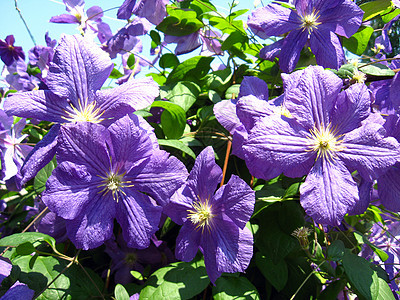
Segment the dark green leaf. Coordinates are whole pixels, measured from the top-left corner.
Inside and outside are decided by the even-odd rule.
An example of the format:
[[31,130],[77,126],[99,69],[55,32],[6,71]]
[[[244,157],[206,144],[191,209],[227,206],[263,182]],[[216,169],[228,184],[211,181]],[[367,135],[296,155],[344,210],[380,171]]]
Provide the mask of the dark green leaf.
[[346,284],[344,280],[337,280],[327,285],[327,287],[323,290],[319,296],[318,300],[336,300],[338,299],[338,295],[343,289],[345,285]]
[[164,108],[161,117],[161,123],[164,133],[168,139],[179,139],[182,135],[184,131],[186,124],[186,115],[184,110],[180,106],[170,102],[164,101],[154,101],[151,106],[154,107],[160,107]]
[[36,66],[32,66],[31,64],[28,64],[27,69],[27,73],[32,76],[34,76],[41,73],[41,72],[40,68]]
[[35,190],[38,194],[44,191],[45,189],[46,183],[48,179],[52,173],[56,166],[56,162],[54,158],[52,161],[51,161],[43,168],[38,172],[34,180],[34,188]]
[[348,39],[347,38],[343,38],[343,46],[345,47],[351,52],[357,55],[361,55],[366,49],[368,45],[368,43],[373,32],[374,31],[372,27],[366,26],[362,26],[355,34]]
[[16,250],[19,255],[29,255],[34,252],[36,251],[35,247],[33,246],[31,242],[26,242],[17,246]]
[[153,30],[150,31],[150,36],[152,40],[157,46],[161,44],[161,38],[159,34],[159,33]]
[[288,270],[286,262],[282,259],[274,261],[272,261],[271,257],[262,255],[259,251],[256,254],[256,263],[261,272],[268,281],[274,286],[276,290],[281,291],[285,286],[287,282],[288,276]]
[[159,61],[159,63],[160,67],[164,69],[167,68],[173,68],[179,65],[179,61],[175,54],[169,53],[165,53],[167,54],[162,55]]
[[363,258],[352,253],[348,250],[346,250],[342,261],[345,272],[352,286],[356,289],[358,294],[369,300],[376,299],[378,295],[379,291],[379,278],[376,273],[370,267],[368,262]]
[[371,19],[379,15],[389,8],[390,6],[391,8],[391,1],[389,0],[376,0],[374,1],[373,1],[361,4],[360,7],[364,12],[363,18],[363,22]]
[[239,47],[244,43],[248,41],[248,37],[243,32],[239,31],[234,31],[225,39],[221,46],[221,49],[222,51],[229,50],[233,45],[238,44],[238,48]]
[[167,16],[161,23],[157,25],[156,29],[168,35],[177,36],[184,36],[188,35],[197,31],[203,27],[203,23],[197,19],[197,15],[195,11],[178,9],[172,9],[174,10],[169,10],[170,16]]
[[182,63],[175,67],[169,75],[166,82],[168,84],[180,81],[185,81],[199,80],[203,78],[207,74],[210,69],[210,65],[214,58],[210,57],[197,56],[188,59]]
[[114,293],[115,297],[116,300],[129,300],[129,295],[127,291],[126,290],[123,285],[119,284],[118,283],[115,287]]
[[214,300],[219,300],[238,299],[239,294],[241,299],[260,299],[257,289],[254,286],[246,277],[240,277],[224,276],[217,279],[216,284],[212,290]]
[[203,259],[202,261],[195,261],[190,263],[180,262],[173,263],[154,272],[148,279],[145,286],[140,293],[140,300],[147,299],[152,299],[156,300],[161,299],[165,299],[166,295],[170,299],[190,299],[203,291],[207,287],[210,282],[206,272]]
[[135,56],[133,53],[129,55],[127,62],[127,66],[131,69],[133,69],[133,68],[135,65]]
[[328,256],[327,258],[330,260],[334,261],[338,261],[342,259],[344,255],[345,249],[344,243],[340,240],[337,240],[332,243],[332,244],[328,246],[327,252]]
[[160,146],[167,146],[175,148],[180,150],[184,152],[190,156],[194,159],[196,159],[196,156],[194,152],[186,145],[180,141],[178,140],[174,140],[170,139],[166,140],[162,139],[158,139],[158,142]]
[[123,74],[118,70],[115,68],[114,68],[111,73],[109,77],[109,78],[113,79],[117,79],[122,77],[125,75]]

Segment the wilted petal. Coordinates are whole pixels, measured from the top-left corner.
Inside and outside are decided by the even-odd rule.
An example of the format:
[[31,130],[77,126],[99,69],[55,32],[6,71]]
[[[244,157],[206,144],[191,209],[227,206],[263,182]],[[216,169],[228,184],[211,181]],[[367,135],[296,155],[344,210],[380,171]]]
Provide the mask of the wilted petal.
[[342,144],[344,147],[343,151],[337,152],[338,157],[343,161],[350,170],[358,170],[361,176],[365,179],[371,181],[376,178],[381,174],[386,171],[387,168],[395,164],[400,159],[399,144],[394,137],[384,138],[385,134],[385,131],[381,125],[371,122],[367,122],[360,127],[345,135]]
[[72,36],[64,35],[55,51],[53,62],[50,67],[46,82],[50,90],[59,96],[64,97],[71,100],[73,104],[77,107],[78,100],[83,103],[92,97],[91,93],[99,90],[113,69],[113,64],[108,55],[92,42],[80,36]]
[[52,160],[56,153],[58,146],[58,142],[57,138],[60,129],[60,125],[55,124],[49,131],[40,142],[37,143],[34,148],[29,154],[26,158],[24,164],[21,169],[21,173],[22,177],[21,181],[21,185],[23,185],[36,176],[37,173]]
[[318,159],[308,175],[305,182],[300,186],[300,201],[307,214],[312,217],[315,222],[335,226],[340,224],[344,216],[355,204],[358,200],[358,191],[357,186],[350,173],[339,159],[332,162],[328,162],[324,159]]
[[309,145],[308,133],[293,120],[283,120],[279,117],[275,116],[267,116],[260,120],[252,130],[249,135],[248,140],[245,142],[243,147],[245,155],[246,164],[252,175],[258,178],[271,179],[283,173],[288,176],[293,177],[299,177],[308,173],[314,161],[316,154],[309,150],[308,143]]
[[65,219],[76,219],[89,204],[89,202],[101,195],[100,193],[101,178],[97,176],[92,175],[93,170],[82,165],[77,165],[71,162],[62,162],[53,172],[47,182],[46,190],[43,195],[42,199],[52,212]]
[[301,23],[296,13],[290,9],[282,6],[278,4],[272,3],[265,7],[257,9],[249,16],[247,24],[257,35],[258,30],[262,32],[267,36],[275,36],[283,34],[300,27]]
[[93,195],[93,196],[84,208],[76,218],[72,220],[66,220],[67,228],[67,233],[70,239],[77,248],[81,248],[84,250],[92,249],[100,246],[107,240],[111,238],[113,233],[113,220],[116,214],[115,203],[111,196],[107,197],[103,197],[101,194]]
[[315,56],[317,63],[318,64],[326,68],[338,69],[343,63],[345,57],[344,52],[342,46],[338,37],[334,32],[327,30],[319,29],[312,32],[310,39],[310,43],[311,49]]
[[158,223],[159,225],[162,210],[160,206],[156,206],[148,196],[130,189],[124,189],[126,195],[122,196],[117,205],[117,210],[116,219],[121,226],[124,238],[128,246],[133,248],[142,249],[147,248],[150,244],[150,238],[158,229]]
[[194,226],[191,221],[186,221],[183,225],[180,230],[176,242],[176,246],[175,255],[177,259],[187,262],[189,262],[194,258],[198,251],[200,245],[201,237],[201,231]]

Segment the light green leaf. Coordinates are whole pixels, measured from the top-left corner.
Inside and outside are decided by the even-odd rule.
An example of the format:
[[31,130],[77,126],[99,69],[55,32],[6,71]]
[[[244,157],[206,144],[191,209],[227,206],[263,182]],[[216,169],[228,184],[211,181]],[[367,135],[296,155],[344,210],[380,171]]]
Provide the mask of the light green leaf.
[[200,88],[197,84],[187,81],[180,81],[175,84],[171,90],[167,92],[166,98],[170,101],[182,107],[186,113],[189,109],[195,102],[200,93]]
[[117,284],[115,287],[114,293],[115,297],[116,300],[129,300],[129,295],[124,286],[120,284]]
[[188,35],[197,31],[203,27],[203,23],[196,18],[197,16],[196,12],[191,10],[184,10],[175,8],[177,9],[170,9],[169,12],[170,15],[165,18],[161,23],[157,25],[156,29],[168,35],[177,36],[184,36]]
[[34,187],[35,191],[39,194],[45,190],[46,183],[48,179],[57,165],[55,159],[51,161],[43,168],[38,172],[34,180]]
[[390,0],[377,0],[365,3],[364,3],[359,6],[364,12],[363,18],[363,22],[371,19],[379,15],[389,8],[392,5]]
[[260,299],[257,289],[254,286],[247,278],[243,277],[237,277],[227,276],[218,278],[215,285],[212,290],[214,300],[223,300],[238,299],[239,294],[241,299]]
[[164,108],[161,117],[161,123],[164,133],[168,139],[177,139],[181,137],[184,131],[186,123],[186,115],[184,110],[179,105],[166,101],[154,101],[150,107],[160,107]]
[[393,293],[387,282],[383,279],[379,277],[378,279],[379,289],[378,297],[375,299],[380,300],[395,300]]
[[158,139],[158,142],[160,146],[167,146],[175,148],[180,150],[184,152],[190,156],[194,159],[196,159],[196,155],[195,154],[189,147],[179,140],[175,140],[169,139],[168,140],[162,139]]
[[186,81],[199,80],[205,76],[211,68],[210,65],[214,58],[210,57],[197,56],[190,58],[180,64],[173,69],[169,75],[167,79],[166,84],[168,84],[180,81]]
[[4,237],[4,238],[0,239],[0,247],[17,247],[22,244],[27,243],[35,244],[36,242],[40,242],[44,241],[47,242],[54,250],[56,242],[54,238],[48,235],[42,233],[36,232],[26,232],[22,233],[19,233]]
[[376,76],[394,76],[395,74],[395,72],[388,67],[382,64],[376,63],[375,64],[367,65],[361,65],[359,66],[359,70],[366,74]]
[[373,32],[374,31],[372,27],[366,26],[362,26],[355,34],[348,39],[347,38],[343,38],[343,46],[345,47],[351,52],[357,55],[361,55],[366,49],[368,45],[368,43]]

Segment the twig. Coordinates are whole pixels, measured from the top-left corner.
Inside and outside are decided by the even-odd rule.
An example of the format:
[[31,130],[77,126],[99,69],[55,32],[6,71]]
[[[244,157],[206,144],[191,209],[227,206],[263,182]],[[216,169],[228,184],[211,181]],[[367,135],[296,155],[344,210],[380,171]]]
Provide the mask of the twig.
[[36,43],[34,38],[24,18],[22,15],[22,13],[18,6],[17,1],[18,0],[14,0],[15,5],[15,9],[16,9],[27,30],[34,45],[36,46]]
[[225,179],[227,168],[229,158],[231,150],[232,143],[231,140],[228,140],[227,145],[225,160],[224,162],[223,169],[222,179],[220,185],[222,187],[225,181]]

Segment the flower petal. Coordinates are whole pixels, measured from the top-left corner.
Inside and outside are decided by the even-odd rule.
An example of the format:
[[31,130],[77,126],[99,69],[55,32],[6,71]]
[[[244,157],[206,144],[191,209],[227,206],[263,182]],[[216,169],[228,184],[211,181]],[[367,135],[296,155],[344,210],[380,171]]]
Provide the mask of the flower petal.
[[295,68],[300,57],[300,53],[303,48],[306,44],[308,39],[308,34],[307,30],[302,30],[294,30],[289,33],[285,38],[281,48],[281,51],[279,55],[279,65],[282,71],[287,73],[292,72]]
[[244,76],[242,83],[241,81],[239,96],[238,94],[238,98],[240,98],[244,96],[252,95],[262,100],[268,100],[268,86],[266,82],[256,77],[248,76]]
[[116,219],[121,226],[124,238],[127,243],[128,247],[140,249],[147,248],[150,244],[150,238],[158,229],[158,223],[159,225],[162,208],[153,204],[150,197],[128,188],[124,189],[126,195],[122,196],[117,204],[117,210]]
[[308,175],[305,182],[300,186],[300,201],[307,214],[314,219],[314,222],[335,226],[340,224],[344,216],[355,204],[358,200],[358,191],[357,186],[350,173],[341,161],[337,160],[329,162],[324,159],[318,159]]
[[52,18],[48,21],[54,23],[60,23],[71,24],[75,23],[79,24],[80,23],[76,17],[76,16],[69,14],[61,14],[61,15],[50,17]]
[[193,223],[189,221],[184,223],[180,230],[177,238],[176,243],[175,255],[177,259],[187,262],[190,262],[194,258],[198,251],[201,239],[201,231],[195,228],[195,225],[191,224]]
[[392,211],[396,212],[400,211],[400,187],[398,183],[400,182],[400,164],[397,164],[392,167],[384,174],[378,178],[377,182],[378,186],[378,191],[381,202],[386,208]]
[[315,55],[316,60],[318,65],[320,65],[326,68],[338,69],[343,64],[345,56],[342,46],[339,39],[337,35],[331,31],[321,28],[313,31],[310,37],[310,46],[312,51]]
[[84,103],[91,100],[95,91],[99,90],[113,69],[113,64],[108,55],[92,42],[78,35],[72,36],[64,35],[55,51],[53,62],[50,67],[46,82],[50,90],[59,96],[70,99],[75,107],[79,107],[79,102]]

